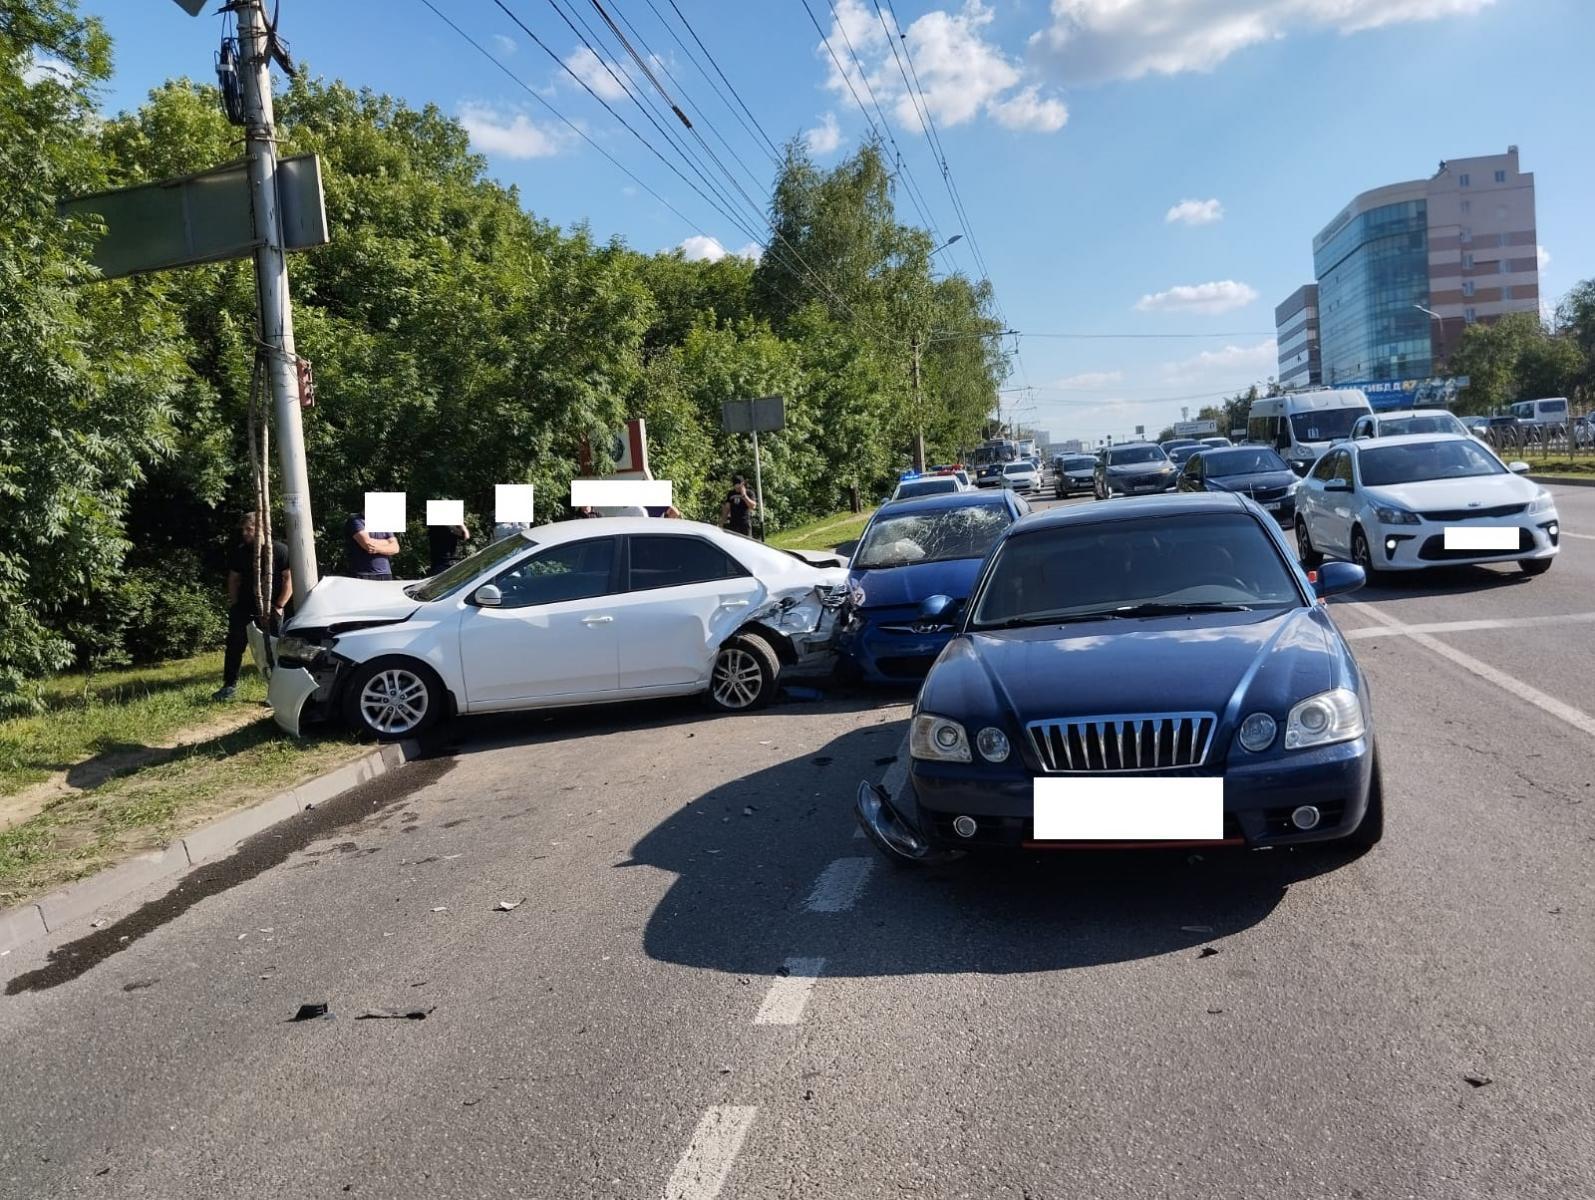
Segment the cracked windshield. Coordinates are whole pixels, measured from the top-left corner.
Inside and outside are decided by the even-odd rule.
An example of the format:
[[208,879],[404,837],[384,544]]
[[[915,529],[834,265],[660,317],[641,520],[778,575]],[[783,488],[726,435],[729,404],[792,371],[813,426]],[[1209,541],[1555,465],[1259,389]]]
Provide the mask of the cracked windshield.
[[1589,1200],[1595,1193],[1595,307],[1589,83],[1595,4],[1588,0],[0,0],[0,1200],[64,1197],[640,1200]]

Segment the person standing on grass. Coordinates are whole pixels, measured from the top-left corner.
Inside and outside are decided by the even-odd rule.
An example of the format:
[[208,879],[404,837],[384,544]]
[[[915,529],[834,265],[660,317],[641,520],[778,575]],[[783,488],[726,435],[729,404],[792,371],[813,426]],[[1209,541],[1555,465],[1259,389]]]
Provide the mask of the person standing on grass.
[[[248,643],[248,629],[251,624],[260,624],[260,590],[256,585],[261,564],[260,543],[256,514],[249,511],[242,516],[239,526],[240,539],[229,553],[226,586],[228,601],[228,629],[225,647],[223,685],[212,697],[218,701],[230,700],[235,696],[243,655]],[[288,549],[285,542],[273,539],[267,568],[269,613],[264,624],[268,632],[276,632],[293,595]]]
[[365,579],[389,580],[393,578],[390,560],[400,549],[396,535],[390,532],[369,532],[363,515],[351,515],[346,524],[347,556],[351,572],[355,577]]
[[744,476],[738,474],[733,477],[732,486],[726,497],[722,507],[722,524],[728,531],[752,537],[751,514],[759,508],[757,501],[748,490]]

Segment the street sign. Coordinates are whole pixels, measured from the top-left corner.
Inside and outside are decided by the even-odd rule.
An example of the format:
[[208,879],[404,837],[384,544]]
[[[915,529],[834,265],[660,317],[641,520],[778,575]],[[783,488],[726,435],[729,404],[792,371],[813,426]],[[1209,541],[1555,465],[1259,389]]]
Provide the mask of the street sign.
[[779,395],[759,398],[727,400],[722,402],[722,417],[723,427],[726,432],[749,433],[778,431],[784,428],[784,398]]
[[[107,278],[247,256],[257,248],[246,163],[238,162],[188,176],[62,200],[56,206],[61,217],[98,215],[107,227],[93,249],[92,260]],[[277,163],[277,190],[285,250],[298,250],[326,244],[330,240],[318,156],[311,154],[282,159]]]
[[[613,435],[609,448],[614,467],[606,479],[652,479],[648,458],[645,420],[641,417],[627,420],[625,429]],[[583,476],[593,476],[595,468],[590,442],[585,437],[580,445],[579,460]]]
[[1176,422],[1173,427],[1176,436],[1185,437],[1191,437],[1201,435],[1217,435],[1217,421],[1212,419]]

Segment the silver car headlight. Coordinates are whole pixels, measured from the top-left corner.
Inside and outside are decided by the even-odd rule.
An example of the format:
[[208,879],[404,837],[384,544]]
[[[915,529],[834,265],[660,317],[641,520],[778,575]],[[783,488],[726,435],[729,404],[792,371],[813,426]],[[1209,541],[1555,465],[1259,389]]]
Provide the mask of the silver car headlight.
[[930,713],[915,715],[911,724],[910,743],[910,756],[922,760],[955,762],[971,762],[971,755],[967,736],[962,724]]
[[1414,513],[1391,505],[1374,505],[1373,510],[1374,514],[1379,521],[1388,525],[1416,525],[1420,523],[1420,518]]
[[327,657],[328,649],[325,645],[292,635],[279,638],[274,649],[275,657],[279,661],[303,663],[307,665],[316,663]]
[[1366,726],[1358,696],[1349,689],[1336,688],[1301,701],[1291,709],[1287,721],[1284,745],[1289,750],[1332,744],[1355,739],[1365,734]]
[[1539,494],[1528,504],[1527,513],[1538,513],[1552,511],[1554,507],[1554,499],[1549,491],[1542,489]]

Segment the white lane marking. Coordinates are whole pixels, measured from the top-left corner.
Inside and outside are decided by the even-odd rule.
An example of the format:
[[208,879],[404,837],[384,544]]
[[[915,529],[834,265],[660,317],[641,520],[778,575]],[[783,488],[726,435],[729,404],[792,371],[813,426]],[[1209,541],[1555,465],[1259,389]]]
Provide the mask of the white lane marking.
[[874,865],[874,858],[840,858],[828,864],[816,882],[803,907],[806,911],[835,913],[848,911],[856,900]]
[[1507,674],[1452,647],[1425,633],[1407,633],[1408,628],[1365,603],[1351,602],[1346,606],[1383,625],[1393,627],[1433,652],[1587,734],[1595,738],[1595,718],[1584,712],[1528,685]]
[[1595,535],[1578,533],[1561,530],[1559,536],[1562,537],[1568,537],[1583,540],[1595,540]]
[[1404,636],[1416,633],[1435,634],[1542,626],[1566,623],[1580,623],[1595,622],[1595,612],[1503,619],[1483,619],[1390,626],[1367,627],[1341,631],[1348,641],[1378,637]]
[[756,1025],[794,1025],[799,1023],[817,978],[822,972],[826,960],[822,958],[788,958],[784,964],[787,974],[775,978],[754,1019]]
[[687,1148],[667,1181],[663,1194],[664,1200],[714,1200],[718,1195],[734,1163],[735,1159],[757,1113],[756,1106],[711,1106],[700,1121]]

